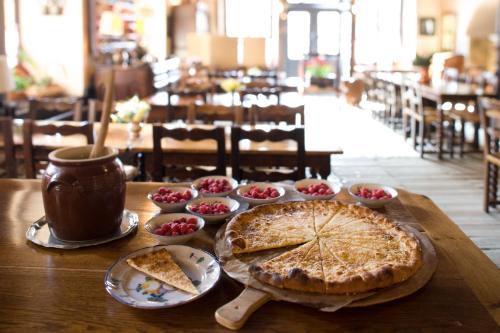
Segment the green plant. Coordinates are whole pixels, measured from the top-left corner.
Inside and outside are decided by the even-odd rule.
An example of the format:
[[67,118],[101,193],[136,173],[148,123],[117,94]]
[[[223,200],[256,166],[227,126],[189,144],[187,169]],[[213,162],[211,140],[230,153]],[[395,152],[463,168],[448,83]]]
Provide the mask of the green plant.
[[432,54],[431,56],[424,56],[416,55],[416,57],[413,62],[413,65],[419,67],[429,67],[431,63]]

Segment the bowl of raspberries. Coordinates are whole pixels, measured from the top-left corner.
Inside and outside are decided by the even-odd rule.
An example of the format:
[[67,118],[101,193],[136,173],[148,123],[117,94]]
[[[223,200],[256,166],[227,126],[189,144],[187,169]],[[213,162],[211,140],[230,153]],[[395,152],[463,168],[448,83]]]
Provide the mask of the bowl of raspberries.
[[350,195],[358,202],[370,208],[379,208],[384,206],[392,201],[397,197],[398,193],[395,189],[391,187],[378,184],[368,183],[358,183],[350,186],[348,190]]
[[333,184],[325,180],[319,179],[303,179],[295,183],[295,190],[300,196],[306,200],[325,200],[333,198],[337,194],[341,191],[341,187],[339,185]]
[[285,195],[285,191],[283,187],[270,183],[260,182],[262,183],[254,183],[243,185],[238,188],[237,193],[238,198],[249,203],[250,206],[254,206],[258,205],[263,204],[273,203],[277,201]]
[[222,221],[234,214],[238,210],[240,206],[239,202],[235,200],[230,198],[220,197],[201,197],[190,202],[186,207],[187,211],[192,214],[202,217],[207,223],[214,223]]
[[153,236],[161,244],[167,245],[174,244],[181,244],[187,242],[203,229],[205,222],[201,217],[190,214],[180,213],[173,213],[169,214],[159,214],[149,220],[145,225],[145,230]]
[[229,177],[223,176],[209,176],[205,177],[199,178],[192,183],[192,188],[197,190],[202,197],[224,197],[229,195],[232,191],[236,189],[238,185],[237,181]]
[[194,199],[198,197],[198,191],[192,188],[183,186],[166,186],[158,188],[157,190],[148,193],[148,198],[165,213],[182,212],[187,203]]

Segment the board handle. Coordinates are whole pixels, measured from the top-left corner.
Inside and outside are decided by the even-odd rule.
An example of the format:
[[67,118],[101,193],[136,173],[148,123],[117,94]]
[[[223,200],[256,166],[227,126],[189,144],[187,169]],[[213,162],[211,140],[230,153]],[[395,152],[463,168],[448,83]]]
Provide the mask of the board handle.
[[247,286],[235,299],[219,308],[215,313],[215,320],[221,325],[232,330],[238,330],[243,326],[252,313],[271,299],[271,296],[267,293]]

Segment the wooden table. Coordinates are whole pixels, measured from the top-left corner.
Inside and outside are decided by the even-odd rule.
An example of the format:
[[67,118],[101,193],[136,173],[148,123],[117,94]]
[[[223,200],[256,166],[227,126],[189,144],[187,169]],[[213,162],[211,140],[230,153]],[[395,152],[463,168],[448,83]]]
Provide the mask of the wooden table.
[[[263,166],[275,165],[293,167],[297,163],[293,157],[296,153],[296,144],[292,141],[258,143],[246,141],[242,141],[239,146],[242,154],[242,161],[245,165],[258,167]],[[136,139],[131,138],[126,124],[117,124],[111,123],[109,127],[106,146],[117,148],[122,152],[141,153],[145,154],[146,164],[151,158],[153,147],[152,124],[144,124],[140,137]],[[215,158],[216,150],[215,142],[210,140],[198,141],[178,141],[171,139],[164,139],[162,143],[164,151],[171,154],[170,162],[175,163],[202,163]],[[313,173],[317,173],[325,178],[331,174],[331,155],[344,153],[341,148],[334,146],[331,142],[324,140],[313,131],[306,131],[305,147],[306,151],[306,166],[310,167]],[[85,145],[86,141],[84,137],[79,135],[69,136],[50,136],[36,134],[33,139],[35,147],[50,150],[62,147]],[[22,120],[15,120],[14,143],[19,147],[22,143]],[[226,141],[227,161],[230,161],[231,150],[230,127],[226,127]],[[171,128],[182,126],[190,128],[196,127],[203,128],[213,128],[213,125],[185,125],[177,123],[164,125]],[[263,125],[255,128],[268,129],[274,127]],[[71,122],[54,122],[58,125],[75,123]],[[96,134],[100,123],[96,123],[94,127]],[[286,129],[288,127],[278,127]]]
[[[104,275],[109,266],[118,258],[140,248],[155,245],[155,241],[144,232],[143,224],[158,211],[145,197],[146,193],[159,185],[154,183],[128,183],[126,208],[138,212],[140,217],[140,229],[135,235],[98,247],[67,251],[43,248],[30,243],[24,236],[29,225],[43,214],[39,180],[0,180],[0,261],[0,319],[0,331],[30,331],[73,332],[86,330],[109,331],[178,331],[229,332],[215,322],[214,311],[237,296],[242,289],[241,285],[224,275],[214,289],[209,294],[193,303],[174,308],[154,311],[135,309],[119,303],[106,293],[103,284]],[[463,331],[496,332],[500,321],[500,272],[496,267],[434,203],[426,197],[401,190],[399,200],[384,209],[386,214],[423,229],[432,240],[439,258],[438,268],[430,282],[417,293],[397,301],[365,308],[346,308],[334,313],[324,313],[301,305],[271,301],[254,313],[242,330],[250,332],[295,332],[394,331],[405,332],[440,331],[459,332]],[[218,228],[213,226],[205,229],[204,234],[190,245],[212,250],[212,237]],[[347,199],[343,192],[340,199]]]

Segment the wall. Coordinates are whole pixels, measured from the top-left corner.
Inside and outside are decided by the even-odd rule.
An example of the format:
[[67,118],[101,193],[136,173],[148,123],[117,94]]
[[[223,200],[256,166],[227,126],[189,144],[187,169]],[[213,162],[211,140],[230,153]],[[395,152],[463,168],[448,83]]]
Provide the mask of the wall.
[[496,8],[499,4],[499,0],[418,0],[417,11],[419,17],[432,17],[436,18],[436,24],[437,32],[435,36],[424,36],[418,35],[417,42],[417,54],[422,55],[429,55],[432,53],[441,51],[441,16],[445,14],[455,14],[457,23],[456,42],[455,52],[466,56],[466,66],[480,66],[488,69],[493,70],[496,57],[494,45],[490,39],[490,34],[494,31],[495,27]]
[[40,2],[31,0],[19,0],[20,37],[21,45],[27,53],[35,62],[39,71],[38,76],[48,75],[53,78],[54,82],[62,86],[69,94],[79,96],[84,93],[85,81],[85,67],[86,63],[84,33],[84,0],[78,0],[66,1],[63,15],[57,16],[48,16],[42,15]]
[[417,54],[421,56],[428,56],[441,49],[441,38],[440,40],[441,32],[441,5],[439,0],[417,0],[417,11],[418,15],[417,24],[420,25],[420,18],[434,18],[436,21],[436,33],[432,36],[428,36],[420,35],[420,29],[418,25],[417,30]]

